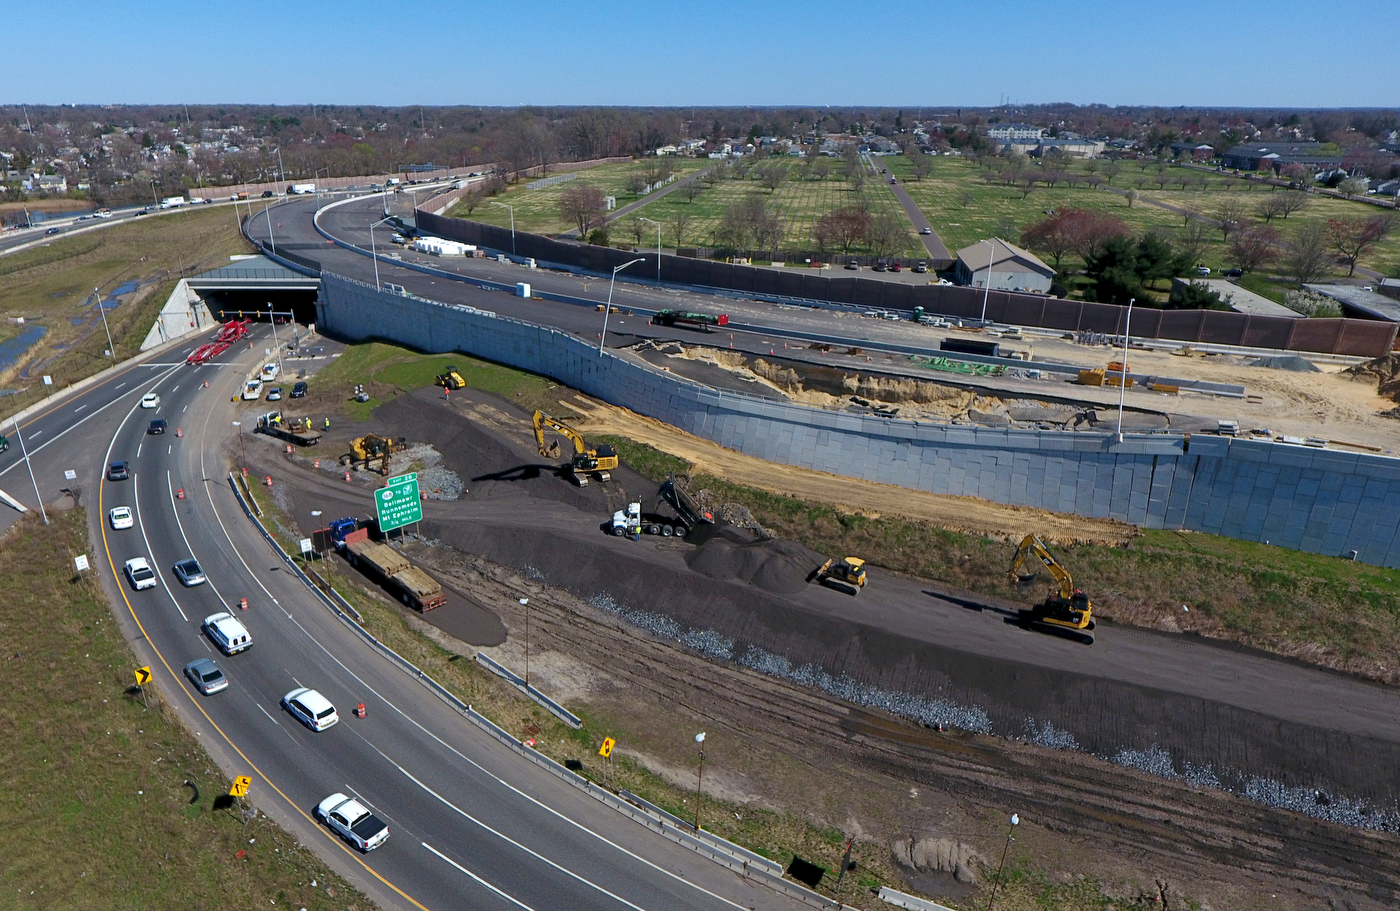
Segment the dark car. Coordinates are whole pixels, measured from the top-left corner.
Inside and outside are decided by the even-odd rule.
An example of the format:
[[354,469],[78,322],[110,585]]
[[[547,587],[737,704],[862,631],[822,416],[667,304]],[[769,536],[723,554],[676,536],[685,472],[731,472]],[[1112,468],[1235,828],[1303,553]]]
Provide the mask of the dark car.
[[160,418],[152,420],[148,427],[148,434],[162,434],[166,433],[168,425],[166,419]]
[[266,190],[261,194],[261,198],[272,198],[277,194],[270,190]]
[[51,227],[44,232],[46,236],[50,236],[62,233],[63,229],[60,227]]
[[129,476],[128,465],[126,461],[114,461],[109,465],[108,474],[108,479],[113,481],[120,480],[127,480]]
[[888,271],[888,262],[884,259],[878,259],[874,267],[874,271],[879,272],[884,272]]
[[298,382],[294,384],[290,393],[290,398],[299,398],[303,397],[307,394],[308,388],[307,383],[303,382]]
[[1227,269],[1222,273],[1225,278],[1235,278],[1242,277],[1243,272],[1240,268]]

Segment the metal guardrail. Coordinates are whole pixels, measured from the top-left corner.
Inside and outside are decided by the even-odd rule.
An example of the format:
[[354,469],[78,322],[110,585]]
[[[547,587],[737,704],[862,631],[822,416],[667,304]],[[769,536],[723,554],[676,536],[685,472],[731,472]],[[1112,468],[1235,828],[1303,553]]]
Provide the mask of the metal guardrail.
[[582,720],[505,667],[479,651],[475,657],[476,661],[493,673],[510,683],[526,696],[539,704],[572,729],[577,730],[582,727]]
[[882,901],[910,911],[952,911],[954,910],[935,902],[917,897],[882,886],[877,895]]

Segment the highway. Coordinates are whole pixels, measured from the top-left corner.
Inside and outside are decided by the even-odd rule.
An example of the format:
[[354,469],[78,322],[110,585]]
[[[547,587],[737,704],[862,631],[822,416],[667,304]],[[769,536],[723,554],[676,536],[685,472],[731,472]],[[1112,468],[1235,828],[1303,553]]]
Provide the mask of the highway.
[[[139,660],[152,665],[157,685],[229,775],[250,774],[253,802],[322,855],[384,908],[526,907],[636,908],[796,907],[794,902],[751,884],[643,828],[507,751],[364,644],[287,572],[238,507],[226,478],[232,421],[240,417],[229,398],[261,354],[262,333],[255,333],[254,351],[236,347],[225,362],[187,368],[182,357],[193,342],[61,400],[22,423],[46,501],[60,486],[78,490],[103,553],[92,556]],[[315,804],[336,790],[359,797],[390,825],[390,841],[362,858],[310,817]],[[342,721],[315,735],[278,708],[281,696],[298,685],[314,686],[335,703]],[[230,658],[218,654],[200,629],[203,618],[237,603],[247,597],[248,611],[233,610],[252,632],[253,648]],[[229,690],[211,697],[198,696],[180,674],[185,662],[212,656],[230,678]],[[137,593],[125,584],[120,566],[131,556],[148,556],[161,579],[158,587]],[[183,589],[169,570],[176,561],[192,555],[200,561],[210,584]],[[27,481],[16,444],[0,474],[22,500],[17,478]],[[108,509],[129,505],[138,516],[135,528],[116,531],[106,521]],[[102,467],[115,458],[131,463],[130,480],[107,481]],[[154,436],[145,432],[151,417],[166,417],[173,432]],[[152,389],[162,397],[159,409],[141,409],[139,396]],[[365,720],[351,714],[360,701],[369,709]]]

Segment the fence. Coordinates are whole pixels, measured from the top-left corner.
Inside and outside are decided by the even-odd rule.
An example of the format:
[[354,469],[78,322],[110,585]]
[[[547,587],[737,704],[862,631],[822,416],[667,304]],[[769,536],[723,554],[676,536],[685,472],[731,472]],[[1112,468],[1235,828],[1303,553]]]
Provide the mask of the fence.
[[[929,313],[968,319],[981,318],[984,305],[987,319],[1000,323],[1073,332],[1092,331],[1121,335],[1127,322],[1126,307],[993,290],[987,293],[972,287],[921,285],[824,274],[819,270],[778,269],[728,264],[662,253],[661,275],[665,282],[747,293],[811,299],[910,313],[919,306]],[[1390,352],[1398,329],[1395,323],[1352,319],[1313,319],[1258,316],[1227,311],[1195,310],[1175,311],[1135,308],[1131,334],[1140,338],[1373,357]],[[632,252],[564,241],[517,231],[513,245],[518,256],[603,274],[634,257]],[[420,208],[416,220],[420,230],[450,239],[498,250],[511,250],[510,230],[462,219],[442,217]]]

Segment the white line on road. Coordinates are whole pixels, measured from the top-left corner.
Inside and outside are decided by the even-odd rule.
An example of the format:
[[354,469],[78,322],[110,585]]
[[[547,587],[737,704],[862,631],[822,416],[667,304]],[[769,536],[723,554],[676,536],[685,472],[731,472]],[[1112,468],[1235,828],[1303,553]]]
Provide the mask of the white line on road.
[[120,389],[128,384],[124,382],[119,384],[114,387],[116,389]]
[[138,450],[136,456],[139,460],[141,453],[144,443],[143,442],[138,444]]
[[530,911],[535,911],[530,906],[516,899],[440,852],[425,842],[421,842],[422,846],[455,868],[486,888],[520,908]]
[[42,429],[31,432],[31,440],[41,435],[44,431]]
[[[139,498],[138,475],[134,472],[131,477],[132,490],[135,507],[137,525],[141,531],[147,554],[153,564],[157,563],[153,550],[147,537],[141,517],[141,512]],[[161,584],[157,586],[165,591],[184,621],[188,623],[188,619],[168,585]]]
[[268,713],[266,711],[259,703],[255,703],[260,710],[271,721],[276,725],[280,726],[276,719]]
[[87,407],[87,403],[79,406],[74,409],[75,413],[83,410]]

